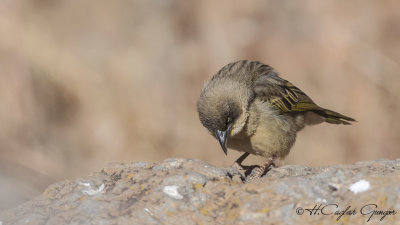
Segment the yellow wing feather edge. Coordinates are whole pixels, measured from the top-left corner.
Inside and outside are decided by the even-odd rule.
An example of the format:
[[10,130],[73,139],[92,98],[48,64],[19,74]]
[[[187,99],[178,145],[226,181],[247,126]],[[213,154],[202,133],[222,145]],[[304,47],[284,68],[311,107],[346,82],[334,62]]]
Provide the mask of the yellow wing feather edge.
[[312,111],[324,117],[326,122],[334,124],[343,124],[348,125],[357,120],[341,114],[334,111],[323,108],[317,105],[303,92],[298,88],[289,82],[280,78],[283,84],[280,91],[279,95],[270,96],[269,101],[274,105],[281,111],[284,113],[295,112],[299,112]]

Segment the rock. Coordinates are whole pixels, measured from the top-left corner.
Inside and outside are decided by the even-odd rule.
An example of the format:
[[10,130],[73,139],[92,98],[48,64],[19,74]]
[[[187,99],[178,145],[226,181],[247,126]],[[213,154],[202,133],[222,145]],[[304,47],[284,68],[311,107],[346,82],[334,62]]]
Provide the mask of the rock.
[[357,163],[353,165],[344,165],[314,168],[299,166],[285,166],[272,169],[261,179],[243,183],[244,178],[239,172],[231,168],[218,168],[198,160],[186,159],[168,159],[159,164],[141,163],[114,164],[92,175],[74,180],[61,181],[48,187],[42,195],[13,209],[0,213],[0,224],[156,224],[326,224],[339,223],[362,224],[400,224],[400,219],[397,213],[400,209],[400,160],[381,160]]

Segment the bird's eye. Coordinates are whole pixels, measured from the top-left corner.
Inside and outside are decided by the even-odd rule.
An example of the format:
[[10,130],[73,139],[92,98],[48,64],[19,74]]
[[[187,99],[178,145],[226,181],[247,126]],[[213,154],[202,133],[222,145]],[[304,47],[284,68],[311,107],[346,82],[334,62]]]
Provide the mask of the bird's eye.
[[228,117],[226,123],[227,124],[231,123],[232,122],[232,118],[230,117]]

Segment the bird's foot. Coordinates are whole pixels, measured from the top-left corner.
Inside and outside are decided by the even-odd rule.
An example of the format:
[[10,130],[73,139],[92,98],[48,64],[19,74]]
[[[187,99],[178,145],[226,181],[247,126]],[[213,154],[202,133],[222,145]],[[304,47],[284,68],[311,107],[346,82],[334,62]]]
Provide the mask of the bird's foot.
[[231,167],[234,169],[239,171],[244,170],[244,167],[242,165],[235,161],[232,165]]
[[245,153],[237,159],[231,167],[239,171],[242,170],[246,170],[245,166],[242,165],[242,163],[249,155],[249,153],[245,152],[247,153]]
[[248,180],[248,181],[261,178],[270,168],[270,167],[275,166],[275,164],[274,162],[276,158],[274,157],[270,157],[272,158],[269,158],[267,162],[266,162],[261,166],[253,170],[249,176],[248,176],[246,180]]

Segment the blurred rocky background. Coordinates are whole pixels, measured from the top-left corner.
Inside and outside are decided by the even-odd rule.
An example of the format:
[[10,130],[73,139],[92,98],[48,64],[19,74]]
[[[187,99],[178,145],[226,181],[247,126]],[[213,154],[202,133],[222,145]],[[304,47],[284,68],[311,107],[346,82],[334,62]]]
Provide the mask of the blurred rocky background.
[[[291,81],[321,105],[357,119],[358,123],[351,126],[337,126],[326,124],[306,129],[300,133],[291,153],[284,163],[312,166],[351,163],[357,161],[381,158],[395,159],[400,157],[400,124],[396,119],[400,112],[400,2],[396,1],[306,1],[236,1],[120,0],[116,1],[94,0],[78,1],[56,0],[1,0],[0,5],[0,210],[10,208],[39,194],[53,181],[81,176],[100,169],[111,162],[153,161],[158,162],[168,157],[196,158],[220,167],[230,165],[240,154],[231,150],[226,158],[218,144],[199,123],[196,108],[196,101],[204,82],[227,63],[241,59],[259,60],[276,68],[283,77]],[[245,163],[257,163],[263,160],[253,157]]]

